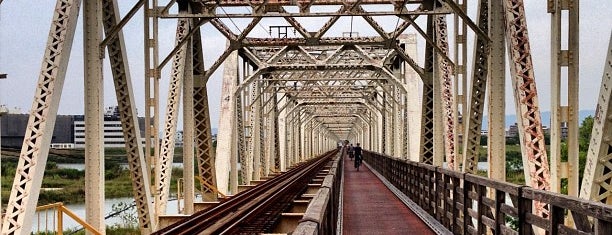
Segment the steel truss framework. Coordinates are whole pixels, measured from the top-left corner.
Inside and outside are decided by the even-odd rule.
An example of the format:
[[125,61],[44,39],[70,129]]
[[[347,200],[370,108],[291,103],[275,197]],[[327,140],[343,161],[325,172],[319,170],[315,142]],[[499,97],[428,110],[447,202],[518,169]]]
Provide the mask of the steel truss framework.
[[[199,181],[204,200],[215,201],[220,194],[236,194],[239,186],[283,170],[335,147],[343,140],[360,143],[367,149],[440,166],[446,161],[450,169],[474,172],[486,94],[503,90],[503,76],[497,72],[504,63],[504,50],[499,41],[507,41],[516,108],[519,115],[521,142],[526,179],[532,187],[549,191],[551,182],[540,119],[523,4],[522,0],[504,0],[502,6],[493,1],[480,0],[477,20],[467,17],[465,1],[390,1],[372,0],[350,1],[321,0],[301,1],[175,1],[139,0],[122,19],[113,0],[103,0],[101,5],[85,3],[86,33],[88,60],[86,64],[88,84],[101,81],[102,48],[108,49],[119,105],[142,234],[156,230],[157,216],[164,214],[168,196],[180,97],[184,97],[185,146],[194,151],[184,151],[184,160],[198,164],[185,167],[185,213],[192,213],[196,177]],[[24,234],[29,232],[40,186],[74,33],[80,1],[58,0],[36,94],[6,215],[3,221],[3,234]],[[606,66],[581,197],[610,203],[610,136],[610,96],[609,67]],[[141,145],[128,66],[121,29],[143,6],[145,14],[145,72],[146,114],[145,151]],[[221,110],[217,149],[213,154],[207,83],[212,74],[224,65]],[[206,67],[200,27],[209,24],[227,39],[227,44],[219,58]],[[170,88],[161,144],[157,136],[159,119],[158,105],[160,70],[171,63]],[[283,21],[297,32],[293,37],[254,37],[251,32],[265,17]],[[372,36],[334,36],[333,28],[342,17],[361,17],[376,35]],[[158,55],[158,22],[166,19],[177,19],[175,47],[168,55]],[[89,88],[87,117],[93,124],[100,123],[98,106],[102,91],[92,84]],[[476,35],[469,102],[467,98],[467,29]],[[88,125],[87,139],[92,143],[87,154],[100,165],[99,129]],[[446,18],[451,13],[455,18],[455,56],[451,60]],[[490,145],[503,146],[497,134],[503,131],[503,118],[491,118],[489,134],[495,135]],[[416,37],[425,41],[424,67],[420,65],[416,50]],[[305,27],[305,19],[324,19],[324,24],[314,31]],[[396,26],[389,31],[380,21],[381,16],[395,17]],[[225,23],[238,18],[251,22],[234,30]],[[503,101],[489,97],[489,110],[503,110]],[[155,165],[155,184],[150,186],[149,165]],[[552,13],[569,8],[560,2],[550,8]],[[577,52],[560,50],[562,66],[566,58]],[[91,200],[101,199],[99,188],[92,187]],[[463,138],[463,160],[459,159],[459,135]],[[536,203],[535,211],[546,214],[547,207]],[[425,26],[417,24],[417,18],[423,15],[427,18]],[[499,161],[499,154],[491,151],[492,161]],[[496,169],[491,169],[491,177],[501,178]],[[88,209],[97,213],[100,207],[89,205]],[[417,35],[405,35],[408,29],[416,31]],[[106,38],[98,33],[101,24]],[[153,195],[155,199],[155,210],[150,199]],[[422,83],[420,100],[418,83]],[[561,174],[555,166],[554,176]],[[87,219],[97,220],[95,215]]]

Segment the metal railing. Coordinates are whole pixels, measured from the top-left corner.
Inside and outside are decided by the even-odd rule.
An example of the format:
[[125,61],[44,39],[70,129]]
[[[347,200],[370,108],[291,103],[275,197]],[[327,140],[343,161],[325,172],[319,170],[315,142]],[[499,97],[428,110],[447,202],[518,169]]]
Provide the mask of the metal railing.
[[329,171],[316,195],[309,204],[302,219],[292,234],[297,235],[332,234],[336,234],[338,217],[338,214],[340,198],[342,173],[343,162],[342,153],[339,153],[332,163],[332,165]]
[[[75,213],[71,211],[63,205],[64,204],[60,202],[56,203],[40,206],[35,209],[38,213],[37,219],[38,233],[43,233],[54,232],[58,235],[62,235],[64,231],[63,224],[64,219],[64,215],[68,215],[70,217],[88,231],[94,234],[98,235],[103,234],[92,226],[82,219],[78,217]],[[41,215],[44,215],[44,218],[41,218]],[[49,224],[49,220],[51,220],[51,224]],[[43,221],[41,224],[41,219]]]
[[[556,193],[534,189],[530,187],[493,180],[488,178],[466,173],[462,173],[430,165],[392,157],[371,152],[364,151],[364,160],[396,187],[454,234],[531,234],[537,231],[545,231],[549,234],[612,234],[612,206],[597,202],[585,200]],[[533,214],[532,206],[535,201],[547,204],[551,213],[543,217]],[[564,223],[565,215],[571,215],[576,226],[569,226]]]

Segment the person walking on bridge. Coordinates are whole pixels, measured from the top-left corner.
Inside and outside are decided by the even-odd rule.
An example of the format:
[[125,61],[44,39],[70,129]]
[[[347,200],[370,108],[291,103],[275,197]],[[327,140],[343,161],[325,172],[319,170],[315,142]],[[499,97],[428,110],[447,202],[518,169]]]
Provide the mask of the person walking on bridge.
[[359,170],[359,168],[362,162],[363,157],[362,154],[362,148],[360,147],[360,143],[356,143],[356,145],[353,149],[354,159],[355,157],[354,164],[354,165],[358,172]]
[[354,155],[354,149],[353,144],[350,144],[350,146],[348,146],[348,155],[351,161],[352,159],[353,161]]

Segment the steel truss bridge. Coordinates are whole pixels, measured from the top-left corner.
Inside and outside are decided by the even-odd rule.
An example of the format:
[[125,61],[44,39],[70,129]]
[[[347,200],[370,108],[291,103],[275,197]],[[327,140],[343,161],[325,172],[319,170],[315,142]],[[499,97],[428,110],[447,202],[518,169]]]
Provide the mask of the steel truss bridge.
[[[183,109],[185,214],[194,214],[195,184],[199,181],[204,201],[215,201],[220,193],[230,195],[237,193],[239,184],[249,184],[335,148],[340,141],[360,142],[365,149],[463,173],[472,173],[476,171],[483,116],[488,115],[488,177],[493,180],[505,181],[505,140],[504,125],[506,77],[510,77],[518,121],[521,150],[526,182],[533,189],[560,192],[561,181],[567,179],[568,196],[612,204],[612,52],[609,48],[599,95],[584,175],[578,176],[578,48],[578,1],[548,0],[548,12],[551,17],[551,80],[552,108],[550,154],[546,153],[523,0],[478,1],[476,18],[468,17],[466,0],[355,0],[351,1],[319,0],[212,1],[208,0],[137,0],[126,14],[120,15],[117,0],[84,1],[76,0],[57,0],[18,166],[2,226],[2,234],[28,234],[32,224],[79,14],[83,10],[85,69],[86,220],[94,227],[103,230],[103,119],[102,62],[109,59],[122,123],[141,232],[146,235],[157,230],[158,217],[166,213],[179,111]],[[207,82],[223,64],[223,79],[217,149],[213,152]],[[211,65],[204,65],[203,39],[208,37],[200,28],[210,25],[227,39],[221,54]],[[123,27],[133,21],[139,11],[144,12],[144,48],[125,48]],[[361,18],[375,35],[364,36],[353,32],[339,36],[329,31],[343,18]],[[145,84],[133,84],[126,54],[127,49],[144,50]],[[160,54],[159,23],[168,20],[177,21],[175,45],[169,54]],[[262,37],[253,36],[252,31],[265,19],[274,19],[287,26],[276,28],[296,31],[294,36],[284,33]],[[137,122],[134,90],[145,88],[145,133],[142,137]],[[167,107],[159,107],[159,90],[163,68],[171,69]],[[567,125],[568,160],[561,160],[561,125]],[[535,202],[532,212],[545,217],[551,213],[548,204]],[[417,56],[417,40],[424,41],[424,56]],[[306,26],[315,19],[326,22],[314,30]],[[385,27],[382,19],[393,19],[396,27]],[[234,24],[235,18],[248,21],[243,27]],[[456,22],[450,36],[447,21]],[[468,42],[468,32],[475,34],[475,40]],[[510,65],[510,75],[505,74],[505,63]],[[561,97],[567,97],[567,105],[561,105]],[[474,63],[468,66],[468,54]],[[562,34],[562,26],[570,29]],[[562,48],[562,39],[569,43]]]

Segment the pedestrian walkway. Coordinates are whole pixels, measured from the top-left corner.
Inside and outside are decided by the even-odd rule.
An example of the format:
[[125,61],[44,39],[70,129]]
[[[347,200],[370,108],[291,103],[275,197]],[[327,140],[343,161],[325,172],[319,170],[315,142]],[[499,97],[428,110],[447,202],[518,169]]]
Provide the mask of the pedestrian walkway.
[[358,172],[354,167],[354,162],[345,157],[344,168],[343,216],[343,223],[342,227],[344,235],[369,234],[416,234],[420,235],[435,234],[422,220],[399,200],[374,174],[371,170],[363,164]]

